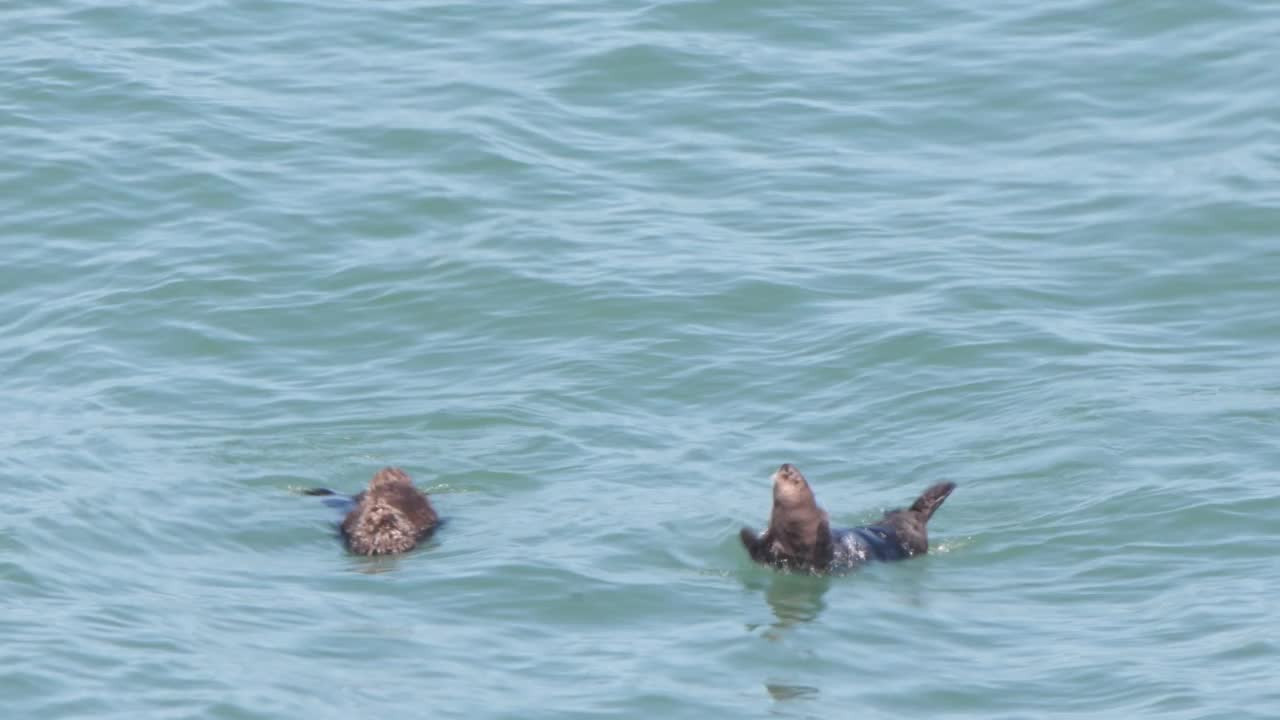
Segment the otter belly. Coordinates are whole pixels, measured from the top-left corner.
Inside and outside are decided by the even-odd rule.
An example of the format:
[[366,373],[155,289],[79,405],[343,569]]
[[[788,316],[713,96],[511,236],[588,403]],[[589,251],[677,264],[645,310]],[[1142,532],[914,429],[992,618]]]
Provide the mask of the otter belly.
[[850,569],[872,561],[889,561],[903,559],[909,557],[893,531],[883,527],[872,526],[836,529],[831,532],[834,552],[831,569]]

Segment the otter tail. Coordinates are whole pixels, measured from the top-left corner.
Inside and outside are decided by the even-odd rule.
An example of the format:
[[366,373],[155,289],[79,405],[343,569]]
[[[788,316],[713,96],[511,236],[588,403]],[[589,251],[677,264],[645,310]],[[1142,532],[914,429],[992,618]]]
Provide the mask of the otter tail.
[[329,496],[337,494],[334,491],[326,488],[309,488],[301,490],[301,494],[309,496]]
[[910,510],[921,514],[925,522],[927,522],[955,488],[956,484],[952,482],[942,482],[929,487],[911,506]]

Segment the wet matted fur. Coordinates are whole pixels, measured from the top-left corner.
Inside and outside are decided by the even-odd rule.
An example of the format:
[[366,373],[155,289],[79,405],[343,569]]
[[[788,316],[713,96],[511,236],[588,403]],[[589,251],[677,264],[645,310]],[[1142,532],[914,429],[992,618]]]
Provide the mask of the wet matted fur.
[[387,467],[377,472],[371,480],[367,490],[355,496],[355,507],[347,514],[340,527],[340,532],[349,550],[359,555],[381,555],[406,552],[431,535],[439,522],[438,517],[425,494],[416,488],[407,474],[399,468]]

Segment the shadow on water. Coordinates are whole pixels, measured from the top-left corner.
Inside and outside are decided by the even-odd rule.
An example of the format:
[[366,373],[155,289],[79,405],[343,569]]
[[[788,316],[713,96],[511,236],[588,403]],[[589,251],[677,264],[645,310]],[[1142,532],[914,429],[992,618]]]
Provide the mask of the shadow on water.
[[[826,608],[825,595],[834,583],[846,584],[849,578],[843,575],[827,576],[779,573],[768,578],[743,580],[748,589],[762,591],[776,619],[770,626],[771,632],[765,635],[775,640],[777,633],[792,626],[816,620]],[[900,565],[884,568],[863,569],[859,574],[864,576],[864,582],[888,591],[889,595],[902,605],[918,608],[927,605],[926,569],[922,563],[904,566]],[[878,571],[889,574],[889,578],[865,577]]]
[[820,693],[819,688],[801,685],[792,685],[767,682],[763,685],[771,698],[776,701],[808,700],[816,698]]
[[816,619],[826,607],[823,597],[831,585],[831,579],[827,577],[804,575],[777,575],[771,582],[765,592],[765,598],[777,619],[773,626],[775,630],[781,630],[799,623],[810,622]]
[[392,572],[398,569],[400,562],[400,556],[390,555],[392,556],[353,556],[352,569],[356,572],[367,575],[374,575]]
[[[765,599],[776,618],[764,635],[770,641],[780,641],[789,627],[815,621],[827,607],[823,597],[831,586],[832,578],[823,576],[778,574],[761,584]],[[771,699],[776,702],[812,700],[819,696],[820,690],[814,686],[792,684],[769,678],[763,685]]]
[[[748,579],[743,582],[749,590],[763,590],[765,598],[776,619],[766,637],[773,639],[780,637],[778,633],[792,626],[817,619],[826,606],[823,597],[831,585],[831,577],[794,574],[775,574],[766,579]],[[748,626],[751,630],[757,626]]]
[[[781,642],[790,628],[817,620],[827,608],[825,596],[834,583],[847,584],[848,578],[840,576],[823,576],[779,573],[763,579],[750,579],[743,582],[749,589],[762,591],[775,619],[763,634],[764,639],[774,642]],[[821,693],[818,687],[784,682],[782,678],[768,678],[763,685],[770,698],[776,703],[816,700]],[[897,573],[906,577],[894,577],[895,582],[903,583],[892,592],[903,604],[917,607],[924,604],[920,574],[914,573]],[[780,704],[770,714],[785,712]]]

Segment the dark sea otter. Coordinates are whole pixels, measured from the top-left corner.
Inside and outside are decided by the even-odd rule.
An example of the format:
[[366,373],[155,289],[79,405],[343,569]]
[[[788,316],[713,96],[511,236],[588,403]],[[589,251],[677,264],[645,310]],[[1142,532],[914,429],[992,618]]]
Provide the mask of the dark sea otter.
[[845,572],[873,560],[884,561],[898,560],[926,553],[928,548],[927,522],[956,486],[948,481],[931,486],[907,509],[889,510],[882,518],[867,526],[830,530],[828,514],[817,505],[813,492],[803,475],[792,464],[784,464],[773,475],[773,505],[769,526],[759,536],[751,528],[743,528],[739,535],[753,561],[785,569],[821,574]]
[[[381,555],[405,552],[414,548],[419,542],[428,538],[438,525],[439,520],[426,495],[416,488],[407,474],[399,468],[387,467],[377,472],[371,480],[367,489],[350,499],[353,505],[340,526],[340,533],[348,549],[353,553],[364,555]],[[333,491],[325,489],[306,490],[309,495],[334,495]]]

